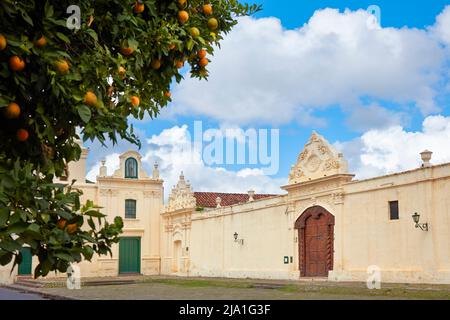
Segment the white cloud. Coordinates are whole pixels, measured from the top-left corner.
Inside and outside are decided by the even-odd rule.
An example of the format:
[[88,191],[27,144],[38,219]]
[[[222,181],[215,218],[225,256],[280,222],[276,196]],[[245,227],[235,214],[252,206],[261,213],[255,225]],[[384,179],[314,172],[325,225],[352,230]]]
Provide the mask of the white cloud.
[[[120,154],[118,153],[112,153],[103,158],[106,162],[105,161],[105,165],[107,168],[107,175],[111,175],[115,172],[114,171],[118,169],[120,165],[120,161],[119,158]],[[96,178],[99,173],[99,169],[101,165],[101,161],[98,161],[91,167],[87,174],[87,179],[95,183],[96,179]]]
[[225,168],[206,166],[202,160],[202,152],[191,148],[191,138],[189,134],[187,126],[184,125],[180,127],[176,126],[162,131],[159,135],[154,135],[147,141],[150,147],[143,157],[143,161],[149,163],[156,161],[160,164],[161,177],[165,180],[165,187],[166,195],[177,182],[181,171],[183,171],[186,179],[190,180],[191,185],[195,191],[247,192],[248,190],[252,189],[259,193],[281,193],[280,186],[287,181],[284,179],[275,179],[263,174],[262,170],[245,168],[241,170],[237,171],[226,170]]
[[[257,123],[284,124],[295,119],[301,124],[325,125],[325,121],[314,116],[314,111],[336,104],[358,108],[361,97],[370,97],[404,104],[414,102],[425,115],[439,110],[434,101],[437,94],[436,86],[442,75],[442,68],[448,58],[433,30],[425,30],[402,28],[370,28],[367,23],[369,16],[364,10],[340,12],[332,8],[315,12],[307,24],[297,30],[285,30],[278,19],[244,17],[223,42],[209,66],[211,76],[208,81],[187,78],[174,88],[174,105],[165,110],[164,114],[196,114],[211,117],[221,122],[242,124]],[[437,24],[443,39],[447,38],[450,15],[447,9],[445,14],[441,15]]]
[[357,174],[357,178],[366,178],[391,173],[417,168],[421,165],[421,158],[419,153],[427,149],[433,151],[431,163],[436,164],[450,162],[450,117],[440,116],[428,116],[423,122],[422,131],[407,131],[400,126],[393,126],[385,129],[371,130],[363,134],[361,137],[348,142],[340,143],[336,143],[337,148],[344,152],[345,157],[349,160],[350,166],[350,171]]
[[437,16],[436,20],[436,24],[431,29],[437,36],[441,41],[448,45],[450,45],[450,5],[445,8],[441,14]]
[[[165,193],[166,199],[172,187],[177,183],[181,171],[183,171],[186,179],[190,181],[194,190],[199,191],[238,192],[246,192],[251,189],[259,193],[282,193],[280,186],[286,183],[286,179],[276,179],[263,174],[262,169],[247,168],[237,171],[226,170],[225,168],[217,167],[210,167],[204,164],[202,157],[202,153],[192,148],[191,139],[189,134],[187,125],[182,125],[163,130],[160,134],[155,135],[143,142],[142,161],[144,168],[151,168],[156,161],[159,165],[160,175],[164,181]],[[119,153],[113,153],[105,157],[109,176],[119,167]],[[100,162],[96,162],[90,170],[87,178],[94,182],[100,168]]]

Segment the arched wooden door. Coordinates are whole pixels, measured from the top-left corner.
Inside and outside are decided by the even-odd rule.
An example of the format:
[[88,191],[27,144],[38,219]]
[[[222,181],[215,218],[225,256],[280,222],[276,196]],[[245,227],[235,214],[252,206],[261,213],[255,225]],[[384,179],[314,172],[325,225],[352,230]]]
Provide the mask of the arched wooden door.
[[299,261],[300,275],[303,277],[324,277],[328,276],[328,271],[333,270],[333,254],[334,250],[333,246],[334,238],[334,216],[324,208],[319,206],[313,206],[304,211],[295,223],[295,227],[298,231]]

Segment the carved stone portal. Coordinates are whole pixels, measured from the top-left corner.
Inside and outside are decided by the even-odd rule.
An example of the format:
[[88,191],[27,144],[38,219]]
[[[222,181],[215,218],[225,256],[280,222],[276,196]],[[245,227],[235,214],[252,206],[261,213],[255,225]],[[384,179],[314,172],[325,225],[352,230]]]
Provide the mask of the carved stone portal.
[[320,178],[336,174],[344,174],[348,173],[348,165],[342,154],[337,152],[334,147],[329,144],[323,137],[315,132],[313,132],[309,140],[302,151],[298,156],[296,164],[292,166],[289,176],[289,184],[294,184],[309,181]]

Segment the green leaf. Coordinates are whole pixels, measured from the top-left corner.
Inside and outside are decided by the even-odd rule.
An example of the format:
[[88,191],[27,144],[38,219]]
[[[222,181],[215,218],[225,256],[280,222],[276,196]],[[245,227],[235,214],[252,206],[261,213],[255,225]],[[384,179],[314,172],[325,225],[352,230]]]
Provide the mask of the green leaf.
[[48,18],[52,17],[54,13],[53,6],[48,4],[50,3],[47,1],[44,7],[44,10],[46,18]]
[[90,120],[92,115],[91,111],[89,107],[85,105],[80,105],[77,109],[78,113],[80,117],[83,122],[88,123]]
[[65,261],[71,262],[74,261],[73,257],[71,255],[64,252],[57,252],[59,253],[55,253],[54,256]]
[[70,43],[70,41],[68,37],[63,34],[59,32],[56,32],[56,36],[60,39],[66,43]]
[[22,248],[22,245],[18,243],[18,242],[11,239],[5,239],[0,242],[0,248],[4,249],[6,251],[13,252]]
[[7,251],[0,250],[0,265],[4,266],[8,264],[9,264],[12,259],[13,255],[11,252],[7,252]]
[[1,228],[5,225],[9,218],[10,214],[10,210],[8,208],[2,207],[4,208],[0,208],[0,228]]
[[105,217],[106,215],[99,212],[99,211],[94,210],[90,210],[84,213],[84,215],[85,215],[93,217],[102,218],[100,217]]
[[96,41],[98,41],[98,36],[96,32],[94,31],[96,30],[91,29],[87,29],[86,32]]
[[21,11],[22,18],[29,24],[32,26],[33,26],[33,22],[29,15],[24,11]]

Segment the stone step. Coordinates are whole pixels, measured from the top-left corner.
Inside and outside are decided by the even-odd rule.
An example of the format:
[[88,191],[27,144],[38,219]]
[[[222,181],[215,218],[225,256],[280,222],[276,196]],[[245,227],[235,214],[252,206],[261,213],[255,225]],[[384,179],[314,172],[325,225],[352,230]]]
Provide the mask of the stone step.
[[37,281],[32,279],[26,278],[28,279],[22,278],[18,278],[16,282],[16,284],[21,286],[35,288],[41,288],[45,285],[41,281]]

